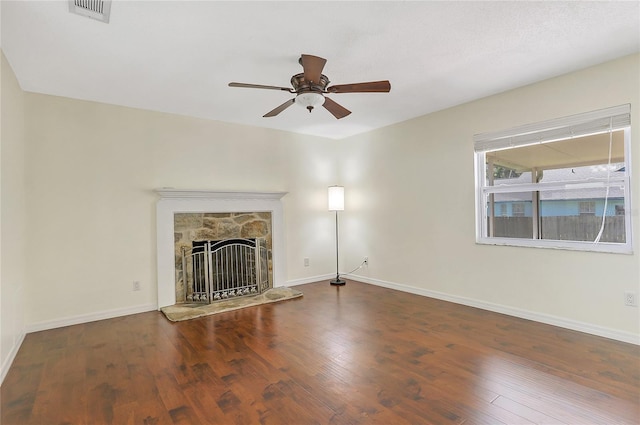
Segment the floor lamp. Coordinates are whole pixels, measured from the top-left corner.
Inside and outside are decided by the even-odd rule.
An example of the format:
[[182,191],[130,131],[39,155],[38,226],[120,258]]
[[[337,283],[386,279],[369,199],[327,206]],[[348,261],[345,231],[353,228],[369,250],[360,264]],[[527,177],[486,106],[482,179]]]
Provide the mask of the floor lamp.
[[335,211],[336,228],[336,278],[330,281],[330,285],[345,285],[345,281],[340,279],[339,270],[339,255],[338,232],[338,211],[344,211],[344,187],[340,186],[330,186],[328,189],[328,211]]

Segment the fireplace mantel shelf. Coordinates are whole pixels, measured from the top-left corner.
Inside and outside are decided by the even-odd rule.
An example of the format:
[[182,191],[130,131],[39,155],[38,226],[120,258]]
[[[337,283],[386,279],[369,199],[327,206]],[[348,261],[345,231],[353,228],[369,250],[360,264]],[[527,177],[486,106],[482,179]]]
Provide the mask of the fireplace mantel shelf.
[[208,199],[280,199],[289,192],[262,192],[224,191],[202,190],[163,188],[154,190],[164,199],[193,199],[193,198]]

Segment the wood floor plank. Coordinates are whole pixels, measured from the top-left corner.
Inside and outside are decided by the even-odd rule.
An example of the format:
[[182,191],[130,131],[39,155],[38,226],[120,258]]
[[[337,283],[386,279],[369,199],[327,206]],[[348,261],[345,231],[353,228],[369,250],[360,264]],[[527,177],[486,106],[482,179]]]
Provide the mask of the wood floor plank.
[[1,425],[97,424],[214,424],[517,424],[548,423],[571,424],[640,424],[640,347],[538,323],[352,281],[340,288],[321,282],[298,286],[305,296],[300,298],[176,323],[168,322],[158,311],[28,334],[0,390]]
[[513,413],[522,418],[533,423],[537,424],[560,425],[566,425],[566,423],[562,422],[556,418],[547,415],[534,409],[502,396],[500,396],[491,403]]
[[[61,422],[75,420],[81,420],[86,422],[88,395],[86,391],[84,370],[85,366],[85,358],[84,353],[72,353],[65,349],[55,349],[56,353],[50,356],[45,363],[44,372],[41,376],[30,420],[36,423],[47,423],[50,413],[55,411]],[[69,409],[65,409],[61,407],[66,405]]]

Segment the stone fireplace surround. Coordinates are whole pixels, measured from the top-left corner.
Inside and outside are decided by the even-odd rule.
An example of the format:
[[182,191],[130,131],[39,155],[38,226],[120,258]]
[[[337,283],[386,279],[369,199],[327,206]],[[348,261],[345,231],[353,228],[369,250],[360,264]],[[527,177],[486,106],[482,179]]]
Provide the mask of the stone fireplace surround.
[[284,286],[286,265],[285,260],[284,229],[283,211],[281,199],[288,192],[250,192],[162,189],[157,189],[160,199],[156,205],[157,237],[157,271],[158,293],[158,308],[176,304],[175,276],[174,235],[174,213],[212,213],[271,212],[272,228],[272,251],[273,287]]

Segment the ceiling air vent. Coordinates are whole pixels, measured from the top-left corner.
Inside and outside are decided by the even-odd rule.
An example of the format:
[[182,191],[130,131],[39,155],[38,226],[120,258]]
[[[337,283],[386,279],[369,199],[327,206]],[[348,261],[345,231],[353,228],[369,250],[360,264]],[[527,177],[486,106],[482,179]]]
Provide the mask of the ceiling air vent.
[[111,0],[69,0],[69,12],[94,19],[108,24],[110,14]]

